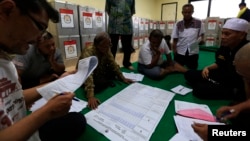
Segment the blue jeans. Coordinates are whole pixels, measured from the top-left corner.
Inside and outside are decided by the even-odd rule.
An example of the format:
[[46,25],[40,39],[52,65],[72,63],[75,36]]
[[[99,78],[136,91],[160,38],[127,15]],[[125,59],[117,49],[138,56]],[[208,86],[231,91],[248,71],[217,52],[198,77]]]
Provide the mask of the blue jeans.
[[160,79],[163,77],[159,74],[161,74],[161,69],[167,66],[166,62],[165,61],[162,65],[156,66],[152,68],[147,68],[147,66],[143,64],[138,63],[138,72],[139,72],[152,79]]

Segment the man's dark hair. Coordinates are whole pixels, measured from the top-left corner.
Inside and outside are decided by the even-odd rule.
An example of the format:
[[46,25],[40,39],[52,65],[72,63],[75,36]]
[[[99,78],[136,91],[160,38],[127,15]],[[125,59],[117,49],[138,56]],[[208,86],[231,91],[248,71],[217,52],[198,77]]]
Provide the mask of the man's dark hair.
[[246,4],[247,3],[243,2],[239,4],[239,8],[241,6],[246,6]]
[[171,40],[171,36],[169,35],[165,35],[164,38],[166,41],[170,41]]
[[184,9],[186,7],[191,7],[194,11],[194,8],[192,4],[188,3],[188,4],[183,5],[182,9]]
[[166,35],[162,38],[164,38],[169,48],[170,46],[171,48],[171,42],[170,44],[171,38],[171,36],[170,35]]
[[17,6],[20,10],[22,14],[34,13],[38,13],[42,10],[44,9],[47,13],[48,16],[51,21],[55,23],[59,22],[59,12],[51,6],[52,5],[48,3],[47,0],[13,0],[16,4]]
[[154,38],[162,39],[163,38],[163,34],[161,30],[157,29],[156,29],[152,31],[149,36],[149,39],[153,37]]
[[53,38],[53,36],[50,32],[46,31],[42,36],[42,37],[44,40],[48,40],[52,38]]
[[96,47],[105,39],[110,39],[109,34],[106,33],[106,32],[103,32],[99,33],[95,36],[93,45]]
[[53,38],[53,36],[50,32],[46,31],[42,34],[42,35],[40,39],[39,38],[38,43],[41,43],[47,40],[49,40]]

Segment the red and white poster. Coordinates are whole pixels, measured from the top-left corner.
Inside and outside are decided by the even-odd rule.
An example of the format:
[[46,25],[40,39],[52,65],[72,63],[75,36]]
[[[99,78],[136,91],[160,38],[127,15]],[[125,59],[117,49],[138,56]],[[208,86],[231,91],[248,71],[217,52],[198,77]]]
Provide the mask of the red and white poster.
[[216,20],[209,20],[208,23],[208,30],[215,30],[216,28],[216,23],[217,25]]
[[74,27],[73,16],[73,10],[69,9],[59,9],[60,14],[61,18],[61,19],[62,28],[73,28]]
[[140,23],[140,30],[144,30],[144,22],[142,20]]
[[139,18],[137,17],[133,17],[134,27],[135,28],[137,29],[139,27],[138,23],[139,25]]
[[168,30],[169,29],[173,29],[174,27],[174,22],[168,22],[167,25]]
[[84,22],[84,28],[93,28],[93,14],[92,13],[84,12],[82,14]]
[[87,48],[93,45],[93,42],[85,42],[85,47],[87,47]]
[[165,30],[165,22],[160,22],[160,28],[161,30]]
[[215,38],[213,37],[207,37],[206,40],[206,46],[214,46],[215,44]]
[[103,25],[103,19],[102,21],[103,17],[103,13],[99,12],[96,12],[95,14],[96,26],[98,27],[102,27]]
[[65,52],[66,58],[66,59],[71,58],[77,57],[77,51],[76,44],[76,40],[71,40],[67,41],[64,41]]

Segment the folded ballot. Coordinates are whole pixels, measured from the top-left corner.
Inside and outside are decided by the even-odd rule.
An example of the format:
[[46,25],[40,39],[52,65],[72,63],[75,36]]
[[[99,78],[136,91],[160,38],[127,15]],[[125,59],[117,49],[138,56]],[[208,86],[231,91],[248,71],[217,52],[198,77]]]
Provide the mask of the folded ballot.
[[44,98],[47,100],[51,99],[51,98],[57,94],[59,94],[65,92],[73,92],[77,90],[85,81],[88,77],[94,70],[96,67],[98,63],[98,61],[97,57],[93,56],[92,56],[79,60],[78,64],[78,68],[76,73],[68,75],[62,78],[56,80],[46,85],[39,88],[37,88],[37,90],[42,96]]
[[204,120],[214,122],[216,122],[215,117],[207,112],[203,110],[199,109],[187,109],[185,110],[181,110],[177,112],[177,114],[183,116],[192,118]]
[[197,119],[204,120],[212,122],[216,122],[216,118],[215,118],[207,105],[201,104],[192,103],[188,102],[175,100],[175,108],[176,114],[183,116]]
[[203,141],[194,131],[192,127],[192,124],[197,123],[199,123],[211,125],[224,125],[224,123],[216,122],[216,118],[213,115],[208,106],[203,104],[199,104],[188,102],[183,101],[175,100],[175,112],[178,114],[174,116],[174,118],[175,124],[177,128],[178,132],[179,135],[174,136],[172,140],[171,138],[171,141],[184,140],[179,138],[184,138],[188,140],[197,141]]

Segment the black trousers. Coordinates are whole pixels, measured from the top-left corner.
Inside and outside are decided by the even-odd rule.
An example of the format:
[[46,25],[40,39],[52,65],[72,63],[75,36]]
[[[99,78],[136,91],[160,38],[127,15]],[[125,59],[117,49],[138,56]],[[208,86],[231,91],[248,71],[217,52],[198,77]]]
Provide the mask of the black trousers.
[[174,56],[174,60],[183,66],[185,65],[190,69],[197,69],[198,65],[198,61],[199,55],[197,54],[189,56],[188,53],[188,51],[184,57],[184,55],[176,54]]
[[39,135],[41,140],[44,141],[74,141],[78,139],[85,130],[86,126],[86,120],[83,114],[75,112],[72,112],[62,117],[51,120],[44,124],[39,130]]
[[[235,80],[231,80],[228,76],[226,76],[221,72],[217,70],[210,70],[209,75],[209,79],[204,79],[202,76],[202,70],[190,70],[183,74],[188,83],[192,86],[193,90],[193,95],[199,98],[204,99],[219,100],[219,99],[239,101],[243,101],[246,97],[245,98],[244,84],[235,84]],[[242,86],[242,87],[239,86],[243,85]]]
[[114,34],[110,34],[111,41],[112,45],[111,51],[114,57],[115,58],[117,51],[118,44],[119,38],[120,37],[121,37],[122,49],[122,50],[124,54],[123,61],[123,65],[124,67],[128,67],[132,65],[131,64],[130,60],[131,54],[134,50],[132,44],[132,34],[130,35],[126,35]]

